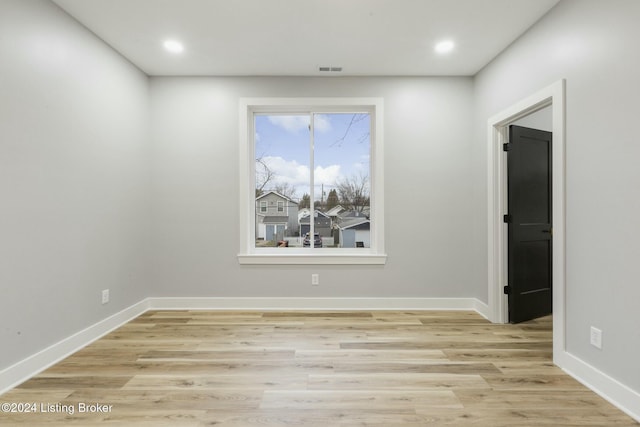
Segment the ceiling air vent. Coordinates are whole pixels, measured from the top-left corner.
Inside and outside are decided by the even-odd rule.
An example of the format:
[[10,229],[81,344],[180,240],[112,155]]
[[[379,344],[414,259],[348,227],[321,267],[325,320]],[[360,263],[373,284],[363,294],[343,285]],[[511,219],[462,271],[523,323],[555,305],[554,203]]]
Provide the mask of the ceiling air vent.
[[342,67],[330,67],[323,66],[319,67],[319,69],[320,72],[340,72],[342,71]]

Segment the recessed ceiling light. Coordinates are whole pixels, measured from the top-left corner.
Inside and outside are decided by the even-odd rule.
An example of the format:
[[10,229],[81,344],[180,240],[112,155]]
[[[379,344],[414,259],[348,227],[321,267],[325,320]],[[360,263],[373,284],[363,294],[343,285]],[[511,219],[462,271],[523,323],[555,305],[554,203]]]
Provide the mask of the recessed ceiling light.
[[179,42],[175,40],[168,40],[164,42],[164,46],[166,50],[172,53],[179,53],[183,52],[184,48],[184,46]]
[[451,52],[454,48],[455,47],[455,43],[451,40],[444,40],[440,42],[438,42],[435,46],[435,51],[440,54],[443,54]]

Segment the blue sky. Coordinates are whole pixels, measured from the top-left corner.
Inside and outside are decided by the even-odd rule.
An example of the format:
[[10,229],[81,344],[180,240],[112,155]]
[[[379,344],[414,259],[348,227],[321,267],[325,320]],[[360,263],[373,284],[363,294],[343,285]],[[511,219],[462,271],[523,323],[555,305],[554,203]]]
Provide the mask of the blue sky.
[[[370,143],[370,116],[366,114],[342,113],[314,114],[314,141],[315,145],[314,160],[316,199],[320,199],[320,189],[323,183],[326,195],[338,180],[355,175],[369,175]],[[310,149],[309,114],[301,115],[256,115],[255,123],[256,139],[255,155],[263,160],[276,175],[273,184],[287,183],[296,188],[296,195],[298,199],[305,193],[309,193],[310,169]]]

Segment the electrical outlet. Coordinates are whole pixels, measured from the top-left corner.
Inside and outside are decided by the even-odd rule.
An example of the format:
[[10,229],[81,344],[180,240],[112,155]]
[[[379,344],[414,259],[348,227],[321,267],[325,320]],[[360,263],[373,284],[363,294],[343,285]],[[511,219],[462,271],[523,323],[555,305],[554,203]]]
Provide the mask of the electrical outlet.
[[110,296],[109,295],[109,289],[106,289],[102,291],[102,304],[107,304],[109,301]]
[[602,349],[602,331],[599,329],[592,326],[590,330],[590,344],[599,349]]
[[314,286],[320,285],[319,284],[319,274],[312,274],[311,280],[311,284]]

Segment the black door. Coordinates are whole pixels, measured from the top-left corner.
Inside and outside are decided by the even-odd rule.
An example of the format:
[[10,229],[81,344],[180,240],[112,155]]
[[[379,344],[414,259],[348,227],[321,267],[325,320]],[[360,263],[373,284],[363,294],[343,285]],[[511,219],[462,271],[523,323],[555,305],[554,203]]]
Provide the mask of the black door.
[[509,135],[509,144],[505,147],[507,151],[508,185],[508,256],[508,294],[509,322],[516,323],[544,316],[552,313],[552,191],[551,180],[552,166],[551,159],[552,133],[511,125]]

